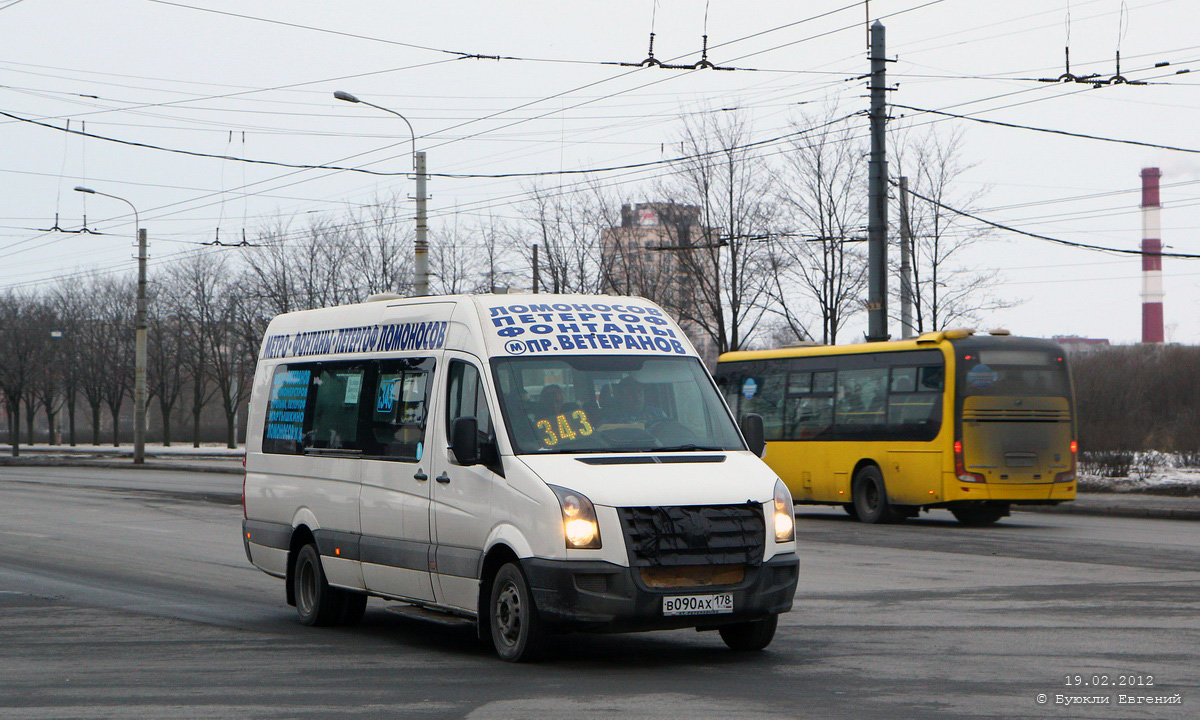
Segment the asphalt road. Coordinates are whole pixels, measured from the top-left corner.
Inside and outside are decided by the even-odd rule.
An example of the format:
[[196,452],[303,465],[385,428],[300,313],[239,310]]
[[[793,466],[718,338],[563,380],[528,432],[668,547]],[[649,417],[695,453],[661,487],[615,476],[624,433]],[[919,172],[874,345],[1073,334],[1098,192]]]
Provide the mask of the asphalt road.
[[[1196,718],[1200,709],[1200,522],[1021,513],[985,530],[959,527],[945,512],[897,526],[863,526],[834,510],[800,510],[798,526],[803,563],[796,603],[767,652],[748,655],[729,652],[715,635],[683,631],[632,635],[563,635],[542,664],[517,666],[501,662],[477,645],[470,632],[398,617],[373,599],[362,625],[349,630],[301,627],[283,600],[283,584],[247,565],[239,538],[238,476],[212,474],[75,468],[0,468],[0,718],[180,718],[689,718]],[[1153,687],[1067,687],[1068,676],[1094,677],[1153,676]],[[1176,697],[1180,705],[1117,705],[1120,695]],[[1059,696],[1109,697],[1110,705],[1056,705]]]

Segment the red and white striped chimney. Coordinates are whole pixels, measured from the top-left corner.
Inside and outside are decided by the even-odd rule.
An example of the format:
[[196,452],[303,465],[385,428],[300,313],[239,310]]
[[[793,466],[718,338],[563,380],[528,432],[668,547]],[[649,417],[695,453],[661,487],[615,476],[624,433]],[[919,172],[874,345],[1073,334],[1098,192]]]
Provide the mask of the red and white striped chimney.
[[1164,343],[1162,257],[1160,187],[1160,168],[1143,168],[1141,172],[1142,186],[1142,201],[1143,239],[1141,244],[1143,277],[1142,304],[1142,343]]

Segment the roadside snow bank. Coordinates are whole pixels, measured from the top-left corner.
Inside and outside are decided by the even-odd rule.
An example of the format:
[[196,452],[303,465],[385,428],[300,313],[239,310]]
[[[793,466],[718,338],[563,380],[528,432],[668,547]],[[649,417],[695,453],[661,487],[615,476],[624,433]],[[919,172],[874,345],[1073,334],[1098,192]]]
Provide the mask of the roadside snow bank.
[[1081,453],[1078,487],[1082,492],[1131,492],[1181,496],[1200,496],[1200,467],[1196,466],[1196,453],[1184,453],[1106,451]]

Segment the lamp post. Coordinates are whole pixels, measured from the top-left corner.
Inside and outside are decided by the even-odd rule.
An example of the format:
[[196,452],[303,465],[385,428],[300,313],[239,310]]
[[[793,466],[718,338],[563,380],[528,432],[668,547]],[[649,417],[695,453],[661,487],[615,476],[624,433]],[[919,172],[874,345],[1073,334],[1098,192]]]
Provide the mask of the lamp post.
[[415,133],[411,124],[404,115],[394,110],[362,100],[351,94],[343,91],[336,91],[333,97],[343,101],[362,104],[394,115],[404,120],[409,130],[412,141],[412,157],[414,172],[416,179],[416,233],[414,247],[414,296],[429,296],[429,281],[426,202],[426,157],[424,152],[417,152],[415,148]]
[[135,233],[138,246],[138,271],[137,302],[135,324],[134,443],[133,464],[144,464],[145,456],[147,380],[146,372],[147,358],[147,310],[146,287],[147,237],[145,229],[140,227],[140,221],[136,207],[125,198],[96,191],[90,188],[78,186],[73,189],[79,192],[97,195],[119,200],[129,205],[135,215]]

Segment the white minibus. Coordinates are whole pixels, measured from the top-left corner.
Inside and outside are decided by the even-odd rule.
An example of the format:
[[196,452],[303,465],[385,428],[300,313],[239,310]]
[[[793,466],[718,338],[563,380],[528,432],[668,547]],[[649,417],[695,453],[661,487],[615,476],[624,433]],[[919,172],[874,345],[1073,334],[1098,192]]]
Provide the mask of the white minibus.
[[790,610],[798,576],[792,497],[762,460],[762,418],[748,415],[740,429],[697,354],[674,321],[654,303],[630,296],[498,295],[384,298],[361,304],[283,314],[269,323],[258,361],[248,418],[243,534],[247,557],[257,568],[286,581],[286,597],[307,625],[353,624],[361,618],[369,595],[476,623],[479,635],[509,662],[535,659],[553,632],[693,628],[716,631],[735,650],[761,650],[773,639],[779,614]]

